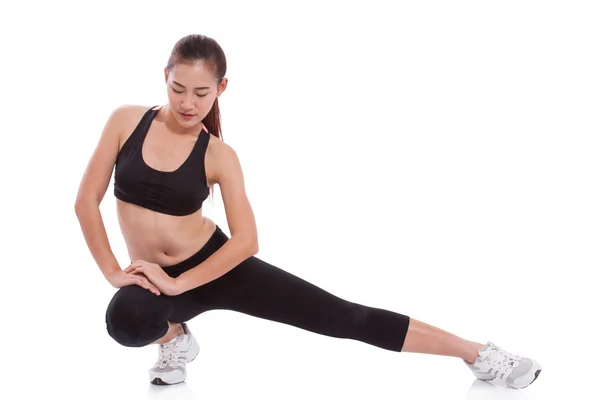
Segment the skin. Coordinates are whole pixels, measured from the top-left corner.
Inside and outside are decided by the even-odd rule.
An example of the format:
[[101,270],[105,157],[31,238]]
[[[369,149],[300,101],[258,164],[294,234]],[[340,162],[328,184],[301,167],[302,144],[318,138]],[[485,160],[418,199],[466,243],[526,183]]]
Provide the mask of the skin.
[[[202,128],[201,121],[209,112],[215,99],[221,95],[227,86],[227,79],[218,87],[210,71],[201,64],[193,65],[179,64],[174,66],[170,74],[165,70],[165,81],[167,85],[168,104],[159,111],[148,132],[142,148],[142,156],[146,164],[155,169],[162,171],[174,171],[181,165],[191,152]],[[215,229],[215,222],[202,215],[202,209],[190,215],[177,217],[159,213],[117,200],[117,209],[120,227],[127,245],[131,260],[141,260],[165,266],[176,264],[194,254],[210,237]],[[211,134],[204,162],[209,186],[213,186],[219,180],[216,160],[227,145]],[[129,112],[125,132],[131,134],[148,106],[132,108]],[[183,112],[197,115],[190,121],[184,121],[177,112]],[[244,186],[242,181],[232,183],[239,187]],[[129,135],[122,137],[121,147]],[[177,85],[173,81],[183,84],[185,88]],[[206,86],[210,89],[192,89]]]
[[[215,222],[202,215],[202,209],[191,215],[177,217],[159,213],[117,200],[117,208],[119,223],[132,264],[123,270],[119,265],[110,248],[99,210],[99,206],[106,191],[118,153],[148,107],[144,106],[122,106],[114,111],[109,118],[82,180],[75,207],[85,237],[91,252],[105,277],[116,287],[137,283],[156,294],[178,295],[176,279],[168,277],[161,267],[175,264],[191,256],[208,241],[216,227]],[[215,100],[225,91],[228,82],[225,77],[221,83],[216,81],[210,68],[201,62],[190,64],[178,64],[170,71],[164,71],[169,103],[161,108],[149,130],[142,149],[143,160],[151,167],[161,171],[175,171],[189,155],[202,127],[202,121],[210,110]],[[235,150],[211,134],[204,162],[209,186],[219,185],[226,209],[231,238],[240,238],[240,243],[248,243],[238,247],[244,259],[258,250],[256,228],[253,213],[245,192],[242,170]],[[443,330],[412,318],[402,351],[458,357],[468,362],[474,361],[482,344],[466,340]],[[169,331],[154,343],[165,343],[184,332],[181,324],[169,322]],[[181,118],[179,112],[196,115],[190,122]]]

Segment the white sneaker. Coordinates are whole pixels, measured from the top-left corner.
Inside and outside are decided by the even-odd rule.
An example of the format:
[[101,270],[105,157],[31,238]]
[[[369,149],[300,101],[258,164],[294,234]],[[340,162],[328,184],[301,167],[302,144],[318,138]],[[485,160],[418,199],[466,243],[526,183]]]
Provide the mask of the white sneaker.
[[149,375],[151,383],[159,385],[168,385],[183,382],[187,377],[186,363],[193,361],[199,352],[199,346],[186,324],[182,323],[184,333],[176,337],[169,342],[159,345],[159,359],[149,371]]
[[527,358],[509,353],[489,341],[477,351],[479,355],[473,364],[466,362],[465,363],[473,372],[478,379],[488,381],[497,378],[505,382],[507,386],[517,389],[522,389],[528,386],[536,380],[542,369],[539,363],[530,358]]

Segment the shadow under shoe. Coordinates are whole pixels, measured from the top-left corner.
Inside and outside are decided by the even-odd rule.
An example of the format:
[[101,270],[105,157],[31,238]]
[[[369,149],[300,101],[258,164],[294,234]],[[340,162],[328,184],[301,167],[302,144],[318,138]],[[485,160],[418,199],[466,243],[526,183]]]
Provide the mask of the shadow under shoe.
[[488,381],[486,381],[475,379],[472,384],[466,396],[466,400],[529,400],[529,397],[525,393],[525,391],[517,390],[506,387],[498,387]]

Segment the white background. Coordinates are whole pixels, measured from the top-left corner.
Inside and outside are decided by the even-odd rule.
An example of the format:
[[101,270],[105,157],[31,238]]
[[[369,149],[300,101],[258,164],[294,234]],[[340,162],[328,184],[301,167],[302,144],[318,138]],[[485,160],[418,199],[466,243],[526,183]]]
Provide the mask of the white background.
[[[1,165],[2,261],[2,389],[11,398],[73,397],[94,399],[199,398],[332,399],[489,399],[594,398],[597,394],[597,277],[600,232],[599,137],[600,73],[598,7],[594,1],[500,1],[339,2],[125,1],[115,3],[35,2],[2,4],[1,16],[2,120]],[[359,342],[335,339],[226,310],[204,313],[189,323],[202,348],[199,356],[188,368],[188,382],[175,388],[153,388],[147,381],[147,371],[158,355],[155,346],[133,349],[120,346],[105,333],[104,311],[115,290],[104,279],[88,251],[73,209],[79,182],[109,113],[120,104],[156,105],[167,102],[162,70],[175,41],[192,32],[215,37],[227,54],[229,86],[220,100],[225,140],[239,153],[259,230],[260,251],[257,256],[346,299],[403,313],[478,342],[492,341],[510,351],[539,359],[544,369],[538,381],[524,391],[479,389],[471,372],[456,358],[391,352]],[[101,208],[115,256],[125,264],[129,261],[117,223],[112,181]],[[229,233],[218,190],[215,203],[205,202],[205,213]]]

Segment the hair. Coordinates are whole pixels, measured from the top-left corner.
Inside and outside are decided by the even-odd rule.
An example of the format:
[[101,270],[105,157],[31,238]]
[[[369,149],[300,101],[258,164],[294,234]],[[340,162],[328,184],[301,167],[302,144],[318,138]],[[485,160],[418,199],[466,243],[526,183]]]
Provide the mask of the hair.
[[[218,84],[220,84],[225,76],[227,68],[226,58],[223,50],[219,44],[213,38],[199,34],[190,34],[178,40],[175,44],[168,59],[166,67],[169,73],[176,64],[181,63],[192,64],[202,62],[211,70]],[[221,119],[218,101],[216,97],[212,107],[207,115],[202,121],[205,125],[209,133],[223,140],[221,125]],[[210,191],[211,202],[215,195],[211,186]]]
[[[202,62],[211,70],[218,84],[220,84],[225,76],[227,68],[226,58],[223,50],[219,44],[212,38],[201,34],[191,34],[182,38],[176,42],[172,50],[167,63],[166,67],[169,73],[176,64],[181,63],[192,64]],[[212,107],[203,122],[207,128],[208,132],[222,139],[221,119],[218,101],[216,97]]]

